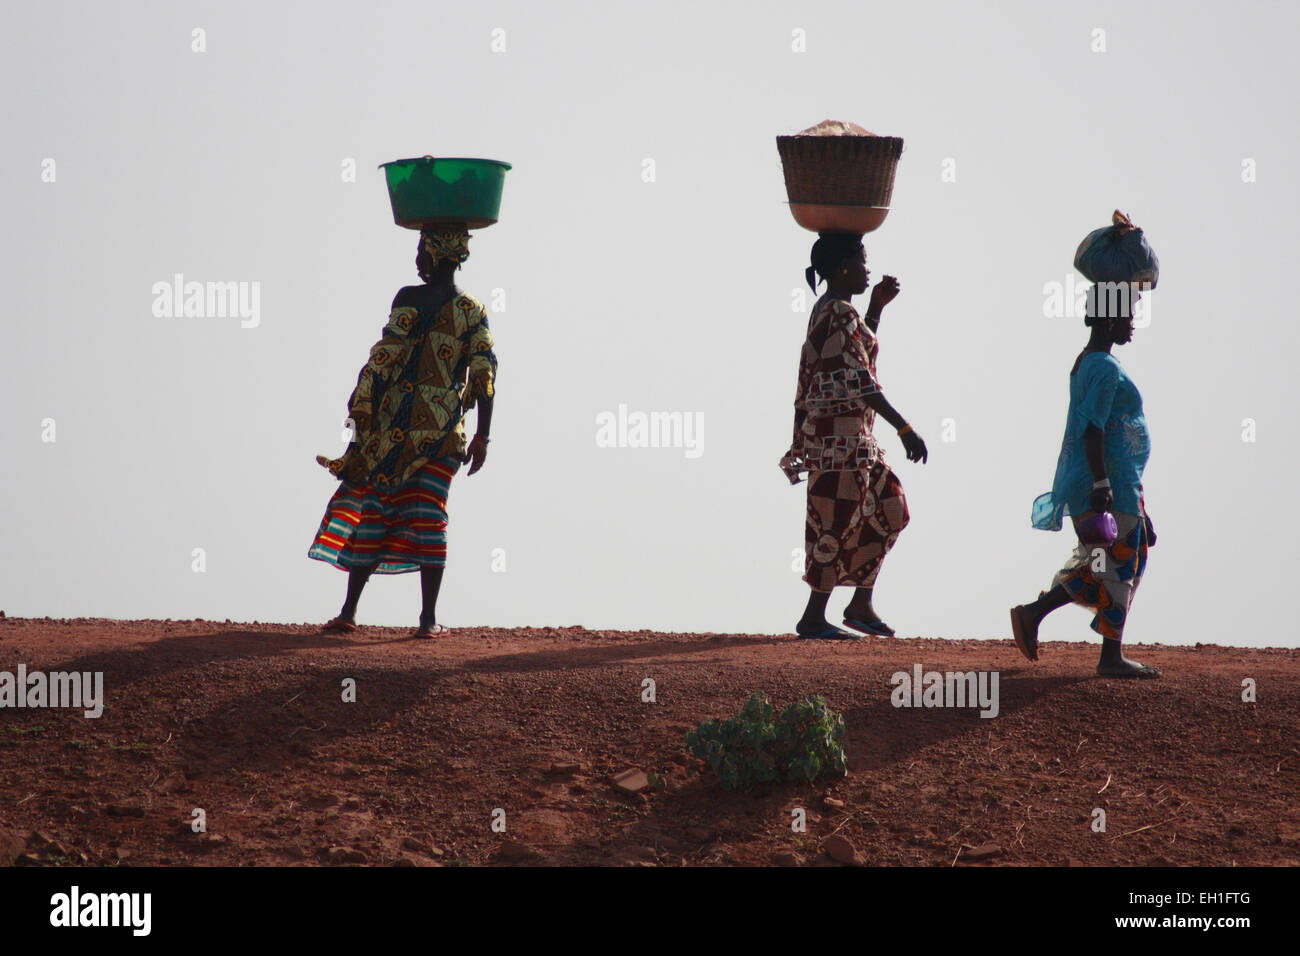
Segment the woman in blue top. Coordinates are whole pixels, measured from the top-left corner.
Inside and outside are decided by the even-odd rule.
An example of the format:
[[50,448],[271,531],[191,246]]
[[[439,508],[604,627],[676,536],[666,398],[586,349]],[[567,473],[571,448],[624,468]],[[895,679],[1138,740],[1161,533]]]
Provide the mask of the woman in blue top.
[[1158,678],[1159,670],[1124,657],[1121,640],[1128,609],[1145,568],[1148,548],[1156,542],[1154,530],[1145,510],[1141,479],[1151,448],[1140,393],[1110,349],[1129,342],[1134,334],[1133,306],[1138,296],[1120,285],[1120,297],[1100,295],[1097,286],[1090,290],[1087,324],[1091,327],[1091,338],[1072,369],[1067,424],[1052,490],[1034,501],[1032,521],[1037,529],[1061,530],[1063,515],[1070,514],[1078,532],[1082,518],[1110,510],[1118,526],[1118,536],[1110,548],[1080,540],[1068,564],[1054,576],[1051,588],[1032,603],[1011,609],[1011,624],[1016,645],[1029,660],[1038,660],[1038,626],[1049,613],[1069,603],[1078,603],[1096,611],[1091,627],[1103,636],[1098,674],[1105,677]]

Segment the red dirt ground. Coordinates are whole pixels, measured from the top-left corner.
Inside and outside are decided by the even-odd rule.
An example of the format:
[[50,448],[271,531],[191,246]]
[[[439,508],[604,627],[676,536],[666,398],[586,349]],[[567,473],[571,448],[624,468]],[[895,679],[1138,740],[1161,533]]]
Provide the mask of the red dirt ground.
[[[0,863],[287,865],[350,862],[390,865],[485,864],[677,865],[830,864],[822,840],[837,833],[870,865],[1241,865],[1300,863],[1300,650],[1138,646],[1130,654],[1165,671],[1159,681],[1127,682],[1095,678],[1095,645],[1044,644],[1039,664],[1024,662],[1009,642],[875,639],[840,644],[740,635],[603,632],[579,628],[465,629],[432,641],[410,639],[406,630],[364,627],[344,637],[318,635],[316,627],[183,621],[38,620],[0,619],[0,669],[103,671],[107,707],[97,720],[69,710],[0,710]],[[848,777],[729,793],[683,746],[682,734],[706,718],[730,716],[754,690],[780,705],[816,692],[845,716]],[[889,675],[918,663],[928,670],[999,670],[1001,713],[987,720],[973,710],[893,708]],[[627,796],[610,779],[630,767],[653,774],[650,789]],[[807,832],[792,832],[791,810],[807,809]],[[191,832],[192,809],[206,810],[207,833]],[[1242,679],[1255,679],[1259,701],[1242,702]],[[641,681],[656,681],[657,703],[641,702]],[[345,677],[356,679],[357,702],[341,701]],[[1089,829],[1097,807],[1107,811],[1106,833]],[[491,829],[496,808],[506,811],[506,835]]]

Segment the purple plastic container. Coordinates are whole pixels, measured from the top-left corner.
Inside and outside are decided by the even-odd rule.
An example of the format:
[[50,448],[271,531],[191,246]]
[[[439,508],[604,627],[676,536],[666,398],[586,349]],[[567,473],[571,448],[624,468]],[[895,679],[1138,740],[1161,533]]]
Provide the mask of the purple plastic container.
[[1118,528],[1114,516],[1109,512],[1102,512],[1080,519],[1078,526],[1078,533],[1082,541],[1088,544],[1112,545],[1118,536]]

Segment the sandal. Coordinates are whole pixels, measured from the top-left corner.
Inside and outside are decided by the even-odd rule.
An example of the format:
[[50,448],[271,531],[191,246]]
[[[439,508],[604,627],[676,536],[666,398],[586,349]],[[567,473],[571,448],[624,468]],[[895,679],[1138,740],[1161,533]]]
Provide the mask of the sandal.
[[336,617],[322,626],[320,633],[351,633],[357,629],[357,625],[352,621],[347,620],[341,617]]
[[873,621],[867,621],[846,616],[843,623],[850,627],[863,632],[878,636],[891,637],[895,635],[894,630],[882,620],[878,618]]
[[814,633],[801,633],[796,630],[796,634],[802,639],[847,640],[859,640],[858,635],[840,629],[828,624],[824,630]]
[[450,633],[450,629],[443,625],[439,624],[435,624],[430,626],[422,626],[412,633],[411,637],[425,639],[430,639],[446,635]]
[[1024,611],[1024,606],[1018,606],[1011,609],[1010,613],[1011,625],[1014,642],[1024,657],[1032,661],[1038,661],[1038,645],[1036,629],[1031,631],[1027,628],[1023,617]]

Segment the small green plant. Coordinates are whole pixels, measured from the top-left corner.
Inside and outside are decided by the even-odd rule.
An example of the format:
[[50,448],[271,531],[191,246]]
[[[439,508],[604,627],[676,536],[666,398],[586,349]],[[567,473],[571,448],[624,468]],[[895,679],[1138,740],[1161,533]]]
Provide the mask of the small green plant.
[[133,743],[122,745],[110,745],[109,750],[120,753],[129,753],[141,756],[153,756],[153,745],[145,743]]
[[776,725],[778,762],[786,768],[786,780],[802,778],[811,781],[824,772],[839,776],[847,775],[846,759],[841,743],[845,725],[843,716],[833,711],[821,696],[810,696],[792,703],[783,711]]
[[696,756],[706,761],[718,776],[723,789],[729,790],[779,780],[813,780],[823,772],[844,776],[847,771],[845,756],[841,744],[844,728],[843,716],[831,710],[822,696],[811,696],[792,703],[774,719],[774,709],[765,696],[754,693],[735,716],[722,722],[707,720],[685,735],[686,747]]
[[46,728],[42,725],[34,725],[30,727],[24,727],[16,725],[8,725],[8,730],[12,733],[19,736],[34,735],[43,733]]

